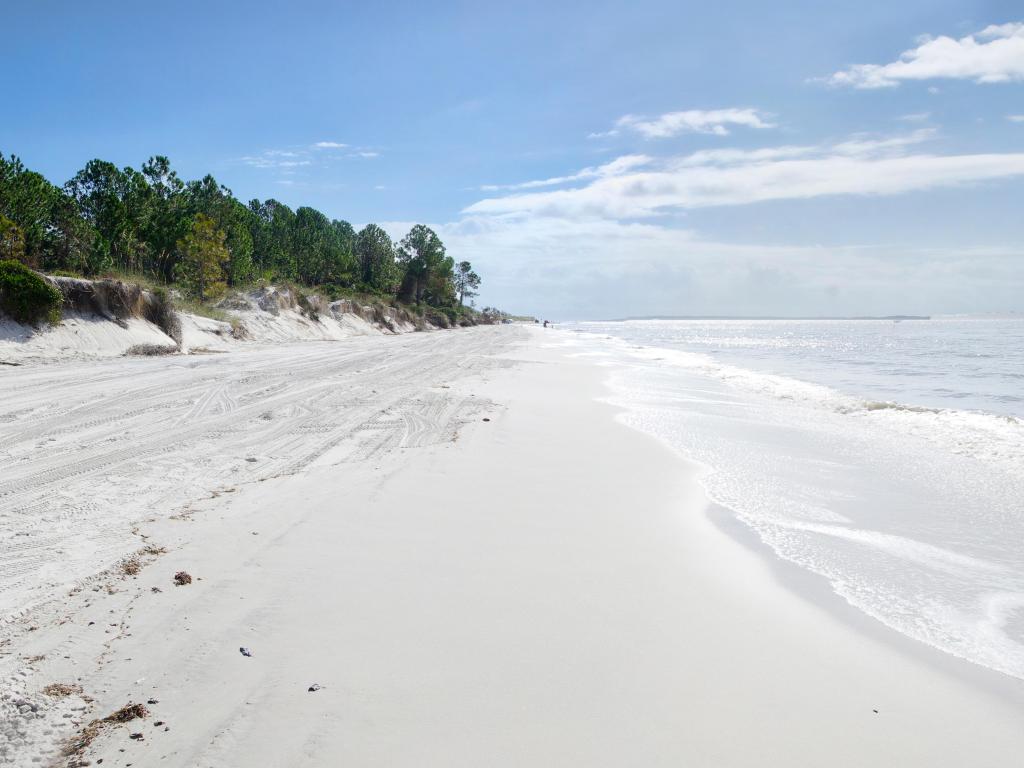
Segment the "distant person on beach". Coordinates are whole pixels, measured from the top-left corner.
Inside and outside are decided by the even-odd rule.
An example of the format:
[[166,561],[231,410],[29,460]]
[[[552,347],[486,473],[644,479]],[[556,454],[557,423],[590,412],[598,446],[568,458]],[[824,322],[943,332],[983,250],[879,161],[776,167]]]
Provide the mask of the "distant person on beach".
[[543,327],[546,328],[548,327],[549,323],[546,319],[543,323]]

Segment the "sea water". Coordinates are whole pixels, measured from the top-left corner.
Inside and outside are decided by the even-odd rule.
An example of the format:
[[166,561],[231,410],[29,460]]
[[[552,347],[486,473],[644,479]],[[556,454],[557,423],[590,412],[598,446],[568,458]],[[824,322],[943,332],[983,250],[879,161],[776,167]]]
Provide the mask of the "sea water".
[[950,318],[922,320],[649,320],[566,324],[579,351],[610,360],[612,402],[622,407],[628,424],[657,436],[706,469],[701,479],[711,499],[730,510],[779,556],[827,579],[838,596],[893,629],[964,659],[1024,679],[1024,318]]

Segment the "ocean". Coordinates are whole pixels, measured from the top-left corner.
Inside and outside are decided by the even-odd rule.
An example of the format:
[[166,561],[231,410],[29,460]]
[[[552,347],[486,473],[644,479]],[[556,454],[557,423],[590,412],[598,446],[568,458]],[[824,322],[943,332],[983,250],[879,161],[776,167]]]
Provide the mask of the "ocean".
[[773,320],[728,319],[642,320],[562,324],[577,352],[607,361],[612,403],[624,408],[623,421],[659,438],[704,468],[701,480],[711,500],[728,509],[779,556],[827,580],[837,595],[892,629],[971,662],[1024,680],[1024,318],[943,317],[924,320]]

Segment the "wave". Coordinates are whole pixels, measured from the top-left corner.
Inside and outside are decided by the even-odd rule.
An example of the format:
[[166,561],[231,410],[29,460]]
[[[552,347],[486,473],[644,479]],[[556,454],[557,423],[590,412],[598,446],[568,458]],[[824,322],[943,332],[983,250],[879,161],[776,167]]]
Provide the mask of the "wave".
[[710,500],[730,510],[781,558],[826,579],[837,596],[892,629],[944,652],[1024,680],[1024,562],[1018,544],[1024,534],[1019,499],[1024,498],[1024,426],[1018,418],[982,412],[862,398],[827,386],[725,364],[706,354],[638,344],[633,340],[584,332],[566,339],[581,355],[606,358],[611,369],[609,402],[623,408],[622,422],[656,437],[704,469],[699,478]]
[[825,386],[782,375],[760,372],[720,362],[709,354],[638,344],[605,334],[577,331],[578,335],[607,341],[620,352],[638,361],[671,365],[720,380],[737,389],[812,408],[821,408],[853,418],[872,419],[881,428],[915,436],[947,450],[982,461],[998,463],[1018,472],[1024,465],[1024,421],[1012,416],[981,411],[929,407],[906,403],[866,399]]

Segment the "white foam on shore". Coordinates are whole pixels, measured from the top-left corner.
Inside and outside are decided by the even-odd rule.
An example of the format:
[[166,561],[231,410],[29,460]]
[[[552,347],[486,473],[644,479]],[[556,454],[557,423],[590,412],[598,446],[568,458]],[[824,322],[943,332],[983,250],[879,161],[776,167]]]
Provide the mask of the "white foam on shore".
[[581,353],[603,355],[610,364],[611,402],[626,409],[621,419],[630,425],[655,436],[708,469],[701,479],[711,499],[735,512],[777,555],[827,579],[835,592],[851,604],[897,631],[972,662],[1024,679],[1024,519],[1024,426],[1015,418],[985,413],[865,401],[826,386],[728,365],[702,353],[639,346],[614,337],[580,334],[567,338]]
[[872,421],[884,427],[902,433],[908,432],[956,453],[986,461],[998,462],[1015,471],[1024,470],[1024,422],[1014,417],[966,410],[923,407],[895,402],[867,400],[849,395],[832,388],[788,377],[755,371],[719,362],[709,355],[678,350],[637,346],[613,337],[602,337],[605,342],[635,360],[670,365],[719,380],[737,389],[779,400],[797,402]]

